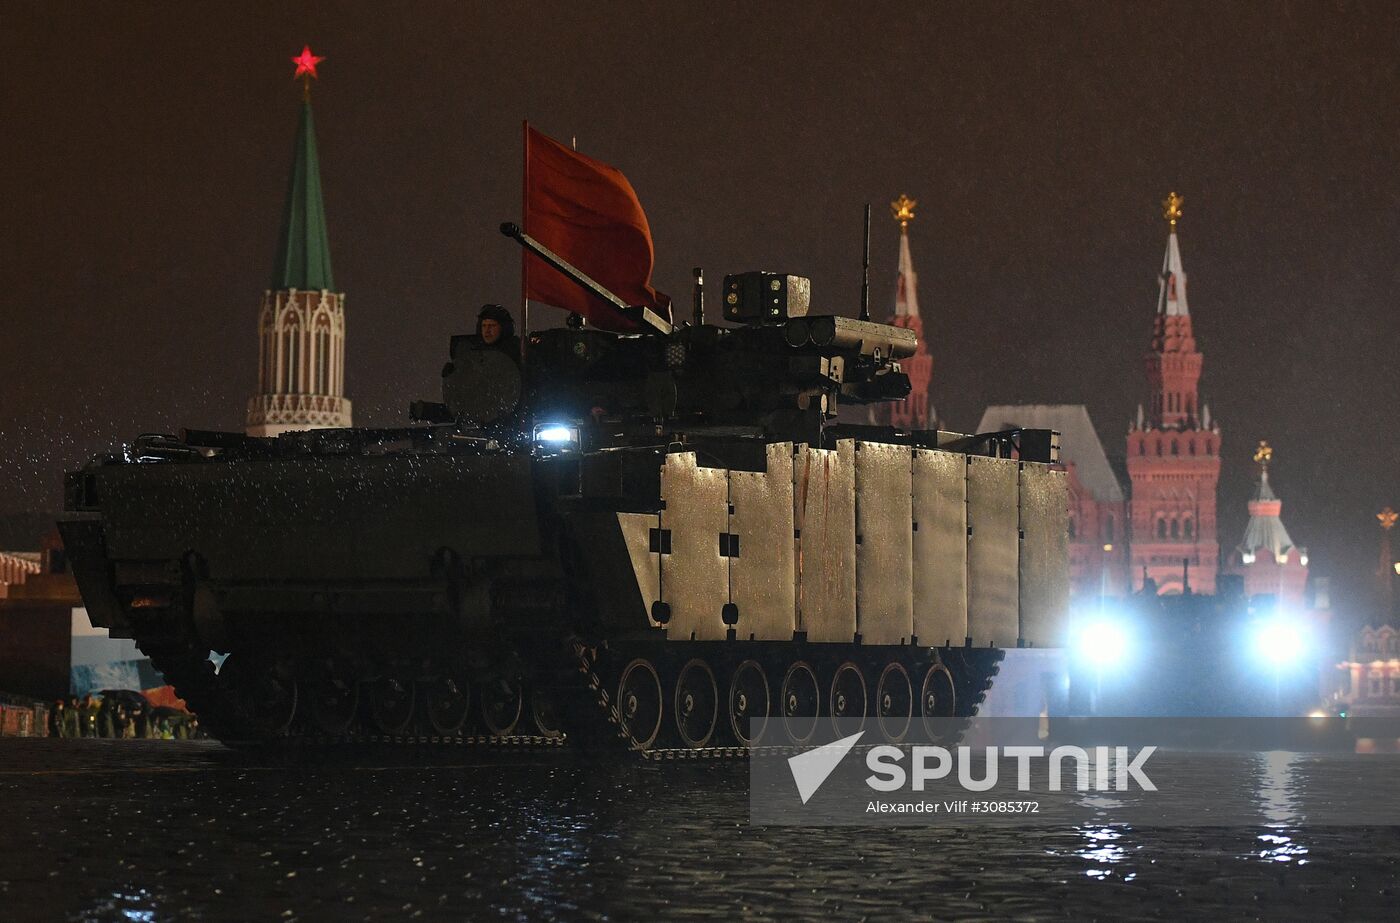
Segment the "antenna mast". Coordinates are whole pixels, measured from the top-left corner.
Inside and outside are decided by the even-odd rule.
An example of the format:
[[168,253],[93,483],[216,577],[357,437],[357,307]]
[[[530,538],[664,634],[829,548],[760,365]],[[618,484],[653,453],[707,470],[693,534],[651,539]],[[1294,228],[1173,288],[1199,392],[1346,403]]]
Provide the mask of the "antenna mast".
[[871,225],[871,205],[867,203],[864,210],[863,257],[862,278],[860,302],[860,321],[870,321],[869,298],[870,233]]

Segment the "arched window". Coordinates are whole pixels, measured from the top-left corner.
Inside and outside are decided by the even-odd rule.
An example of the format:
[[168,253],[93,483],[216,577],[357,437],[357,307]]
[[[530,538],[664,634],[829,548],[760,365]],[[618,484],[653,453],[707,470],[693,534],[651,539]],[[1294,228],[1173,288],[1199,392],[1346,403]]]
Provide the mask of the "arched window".
[[1140,455],[1145,456],[1147,453],[1147,449],[1146,442],[1144,439],[1140,444]]
[[1197,454],[1197,448],[1196,443],[1194,439],[1188,441],[1188,448],[1189,454],[1193,456]]
[[1156,444],[1156,453],[1159,457],[1163,455],[1163,448],[1162,441],[1159,439]]
[[1161,519],[1159,518],[1156,523],[1157,527],[1157,537],[1160,539],[1165,539],[1167,535],[1167,525],[1165,519]]
[[1193,539],[1193,522],[1190,518],[1184,519],[1183,529],[1185,538],[1189,539]]
[[1111,544],[1115,539],[1115,520],[1112,515],[1108,515],[1105,519],[1104,524],[1104,541]]
[[1179,523],[1177,519],[1172,519],[1170,527],[1170,535],[1173,540],[1179,538]]
[[317,317],[314,346],[315,393],[324,394],[329,394],[330,342],[330,322],[328,317],[323,314]]
[[301,332],[295,315],[289,312],[284,318],[284,323],[281,364],[282,372],[282,393],[298,393],[300,386],[300,378],[299,373],[302,354],[301,345]]

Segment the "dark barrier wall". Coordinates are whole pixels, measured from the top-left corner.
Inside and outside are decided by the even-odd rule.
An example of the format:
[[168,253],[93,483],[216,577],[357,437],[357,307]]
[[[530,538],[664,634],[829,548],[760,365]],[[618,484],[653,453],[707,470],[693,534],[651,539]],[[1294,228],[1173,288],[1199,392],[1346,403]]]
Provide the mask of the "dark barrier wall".
[[69,688],[72,605],[6,600],[0,602],[0,691],[50,701],[68,695]]

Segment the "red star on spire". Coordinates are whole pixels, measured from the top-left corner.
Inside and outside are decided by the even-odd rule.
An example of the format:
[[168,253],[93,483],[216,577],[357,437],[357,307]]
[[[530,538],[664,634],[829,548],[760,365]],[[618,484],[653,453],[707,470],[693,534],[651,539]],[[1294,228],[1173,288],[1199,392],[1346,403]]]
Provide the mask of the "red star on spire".
[[308,75],[313,78],[318,76],[316,72],[316,66],[325,59],[313,55],[308,45],[304,45],[302,52],[297,56],[290,59],[296,66],[296,71],[294,75],[294,79]]

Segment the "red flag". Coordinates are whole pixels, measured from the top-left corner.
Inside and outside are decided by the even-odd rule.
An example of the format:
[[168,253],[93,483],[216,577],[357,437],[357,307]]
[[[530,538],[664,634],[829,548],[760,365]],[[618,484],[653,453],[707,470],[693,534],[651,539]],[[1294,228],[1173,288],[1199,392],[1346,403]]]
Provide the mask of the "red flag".
[[[630,305],[643,305],[670,319],[670,297],[653,289],[650,283],[655,254],[646,216],[629,181],[611,165],[586,157],[525,125],[524,231]],[[580,314],[596,327],[630,333],[637,327],[609,304],[589,293],[529,252],[524,253],[523,281],[525,297]]]

